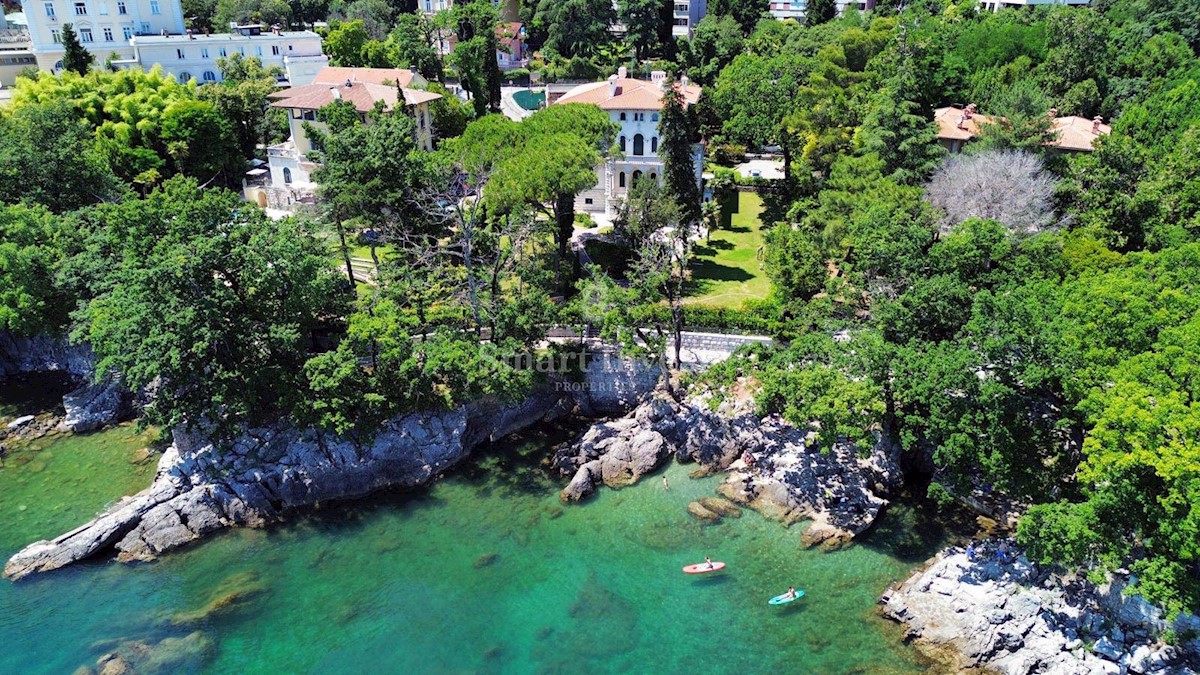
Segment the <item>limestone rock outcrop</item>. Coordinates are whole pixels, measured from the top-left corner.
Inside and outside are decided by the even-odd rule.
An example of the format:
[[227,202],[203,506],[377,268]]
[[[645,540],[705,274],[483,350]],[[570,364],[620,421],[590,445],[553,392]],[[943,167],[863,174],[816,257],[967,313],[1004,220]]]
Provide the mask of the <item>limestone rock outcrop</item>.
[[1142,618],[1141,613],[1123,614],[1108,604],[1109,589],[1096,587],[1085,579],[1061,580],[1019,555],[1009,555],[1002,561],[993,554],[994,546],[983,546],[973,561],[959,548],[946,549],[921,570],[890,591],[882,598],[884,616],[903,623],[918,647],[942,657],[952,655],[958,669],[980,669],[1007,674],[1048,673],[1064,675],[1107,673],[1195,673],[1197,653],[1155,640],[1153,626],[1131,618]]

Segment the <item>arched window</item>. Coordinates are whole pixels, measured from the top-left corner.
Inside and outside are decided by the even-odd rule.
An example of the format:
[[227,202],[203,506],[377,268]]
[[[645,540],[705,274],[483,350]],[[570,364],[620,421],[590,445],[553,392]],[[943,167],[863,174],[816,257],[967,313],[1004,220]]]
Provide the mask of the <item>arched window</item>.
[[634,136],[633,143],[633,156],[640,156],[644,154],[644,138],[642,134],[638,134]]
[[59,71],[63,70],[63,62],[60,60],[55,63],[54,67],[54,71]]
[[192,77],[189,72],[184,71],[184,72],[179,73],[177,80],[182,83],[186,83],[190,81]]
[[208,82],[216,82],[216,76],[213,71],[205,71],[203,74],[203,81]]
[[619,140],[619,148],[622,153],[626,152],[626,136],[621,136]]
[[658,178],[656,173],[651,173],[650,176],[651,181],[657,183],[657,178]]
[[633,183],[635,186],[640,179],[642,175],[642,171],[634,171],[632,175]]
[[619,115],[619,120],[622,121],[626,121],[627,117],[626,113],[622,111]]
[[622,171],[619,174],[619,188],[626,188],[626,173]]
[[290,167],[283,167],[283,175],[285,184],[292,184],[292,173]]
[[651,142],[651,152],[656,154],[658,151],[658,137],[652,137]]
[[660,118],[658,113],[652,113],[651,120],[654,121],[659,121]]

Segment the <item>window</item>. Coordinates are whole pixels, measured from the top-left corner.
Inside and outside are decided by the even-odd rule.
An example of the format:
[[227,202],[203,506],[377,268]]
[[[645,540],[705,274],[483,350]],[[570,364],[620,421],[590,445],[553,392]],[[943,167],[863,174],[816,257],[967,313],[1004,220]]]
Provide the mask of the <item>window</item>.
[[90,28],[82,28],[79,32],[79,38],[82,43],[92,43],[94,39],[92,31]]
[[75,2],[74,4],[75,14],[83,16],[87,14],[86,2]]
[[125,0],[119,0],[117,3],[117,10],[119,15],[127,15],[127,8]]
[[177,58],[179,59],[183,59],[185,58],[183,49],[178,49],[176,50],[177,54]]
[[219,57],[226,57],[227,55],[227,49],[224,47],[220,47],[218,51]]
[[626,150],[626,137],[622,135],[619,139],[619,147],[621,152],[624,153]]
[[626,188],[626,172],[620,172],[618,177],[619,181],[619,188]]
[[633,184],[636,186],[637,182],[641,179],[642,175],[642,171],[634,171],[632,175]]
[[207,47],[201,49],[201,58],[206,59],[210,58],[209,57],[209,51]]
[[656,154],[658,150],[658,137],[652,137],[651,142],[651,152]]
[[657,174],[655,173],[651,173],[650,175],[650,179],[655,182],[657,182]]
[[272,54],[276,56],[280,54],[279,46],[275,45],[272,45],[271,50],[272,48]]
[[55,18],[55,10],[53,2],[45,2],[44,5],[45,11],[45,15],[51,18]]
[[150,3],[151,13],[156,15],[160,14],[160,4],[158,0],[151,0]]
[[63,62],[60,60],[55,63],[54,69],[57,73],[57,71],[61,71],[63,68]]
[[593,199],[591,198],[585,198],[585,200],[584,200],[586,205],[592,205],[593,203]]
[[285,184],[292,184],[292,173],[290,167],[283,167],[283,176]]
[[111,27],[103,27],[103,33],[105,41],[110,42],[114,41],[114,36]]
[[[263,51],[261,46],[256,46],[256,54],[257,56],[261,56],[263,55]],[[242,51],[244,49],[242,48],[238,48]],[[244,55],[244,51],[243,51],[243,55]]]
[[239,47],[238,50],[240,55],[245,56],[245,51],[244,47]]
[[128,40],[131,39],[133,32],[133,28],[130,26],[122,26],[122,32],[124,40]]
[[642,134],[636,134],[633,139],[633,156],[640,156],[644,154],[644,138]]
[[61,43],[61,33],[57,30],[52,30],[52,39],[54,43]]
[[659,121],[660,118],[658,113],[652,113],[651,118],[652,121]]
[[626,113],[625,112],[621,112],[619,116],[619,120],[622,121],[626,121],[627,117]]
[[184,71],[179,73],[177,80],[182,83],[185,83],[193,79],[189,72]]
[[213,71],[205,71],[203,74],[203,80],[206,82],[216,82],[216,76]]
[[141,22],[141,33],[148,35],[151,33],[151,28],[149,22]]

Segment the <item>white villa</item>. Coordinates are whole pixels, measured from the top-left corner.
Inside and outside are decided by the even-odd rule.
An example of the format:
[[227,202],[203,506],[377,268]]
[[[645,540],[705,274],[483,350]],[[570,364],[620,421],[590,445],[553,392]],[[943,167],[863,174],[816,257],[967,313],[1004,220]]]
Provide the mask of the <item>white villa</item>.
[[305,129],[305,124],[325,132],[325,125],[317,120],[317,111],[337,100],[352,102],[364,121],[378,102],[383,102],[387,111],[403,110],[414,118],[416,125],[416,141],[419,148],[429,151],[433,148],[432,119],[428,104],[442,96],[412,87],[428,85],[427,81],[417,73],[401,69],[354,68],[325,67],[315,75],[311,84],[281,90],[271,95],[271,107],[289,110],[289,141],[268,148],[269,185],[245,187],[245,197],[265,207],[288,209],[299,203],[315,203],[316,185],[310,176],[320,165],[307,157],[314,149]]
[[83,46],[94,55],[98,66],[114,57],[114,66],[126,68],[139,67],[148,70],[156,64],[180,80],[195,78],[202,82],[219,81],[220,73],[216,59],[235,53],[259,57],[266,66],[281,66],[292,84],[306,84],[328,60],[322,54],[320,37],[312,31],[273,31],[256,25],[231,27],[231,32],[211,35],[191,34],[185,28],[181,0],[26,0],[25,7],[32,52],[38,68],[52,72],[60,71],[65,50],[61,42],[62,24],[71,24]]
[[[658,153],[660,141],[658,128],[662,106],[662,91],[666,81],[665,72],[654,71],[649,81],[630,78],[623,67],[606,81],[579,85],[560,97],[554,104],[577,103],[594,104],[609,113],[611,119],[621,126],[616,142],[621,156],[610,158],[597,168],[598,183],[595,187],[580,194],[575,207],[582,211],[613,216],[619,203],[638,178],[646,177],[661,182],[663,162]],[[676,86],[682,94],[686,105],[694,105],[700,99],[701,87],[689,83],[685,75]],[[700,182],[702,174],[702,147],[698,143],[692,148],[696,180]]]

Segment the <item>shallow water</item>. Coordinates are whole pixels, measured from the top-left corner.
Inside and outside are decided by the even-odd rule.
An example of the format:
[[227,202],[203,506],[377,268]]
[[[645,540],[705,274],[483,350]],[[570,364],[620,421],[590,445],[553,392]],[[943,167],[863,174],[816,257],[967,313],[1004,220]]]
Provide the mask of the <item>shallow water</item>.
[[[679,464],[666,469],[672,488],[664,492],[659,475],[619,492],[606,490],[584,506],[561,507],[556,496],[560,482],[545,475],[537,465],[555,438],[533,437],[482,450],[477,460],[425,491],[324,508],[267,531],[231,531],[149,565],[86,564],[21,583],[0,582],[0,673],[65,672],[90,664],[121,639],[155,641],[201,629],[213,643],[199,658],[172,664],[171,671],[230,673],[263,672],[735,672],[924,673],[929,666],[901,641],[900,629],[876,616],[875,601],[884,588],[937,548],[942,534],[935,528],[918,529],[916,511],[894,507],[867,542],[833,554],[800,549],[800,527],[785,528],[748,511],[717,526],[702,526],[684,512],[689,500],[712,494],[717,478],[691,480]],[[34,538],[52,536],[81,522],[117,495],[148,483],[151,477],[127,458],[147,440],[125,427],[90,436],[58,440],[40,454],[52,455],[35,475],[29,463],[0,469],[0,552],[6,556]],[[728,571],[699,578],[680,574],[680,567],[707,556],[729,563]],[[791,584],[806,591],[806,598],[781,608],[765,602]],[[196,611],[224,596],[229,603],[208,618],[178,614]]]

